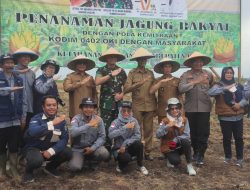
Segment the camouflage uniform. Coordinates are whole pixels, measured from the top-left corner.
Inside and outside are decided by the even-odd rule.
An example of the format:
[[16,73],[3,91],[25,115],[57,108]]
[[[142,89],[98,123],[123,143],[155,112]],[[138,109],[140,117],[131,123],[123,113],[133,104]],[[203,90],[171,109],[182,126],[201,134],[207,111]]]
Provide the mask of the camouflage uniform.
[[[116,92],[117,93],[121,93],[122,91],[122,85],[123,87],[126,81],[127,77],[127,76],[124,70],[122,68],[122,71],[116,76],[111,78],[107,81],[101,85],[100,96],[100,106],[99,104],[102,119],[103,119],[106,131],[107,137],[108,135],[108,130],[111,124],[111,122],[117,118],[119,112],[118,107],[121,101],[115,101],[114,97]],[[97,69],[96,76],[98,77],[102,77],[108,75],[113,70],[120,68],[117,66],[111,70],[107,65],[103,67]]]

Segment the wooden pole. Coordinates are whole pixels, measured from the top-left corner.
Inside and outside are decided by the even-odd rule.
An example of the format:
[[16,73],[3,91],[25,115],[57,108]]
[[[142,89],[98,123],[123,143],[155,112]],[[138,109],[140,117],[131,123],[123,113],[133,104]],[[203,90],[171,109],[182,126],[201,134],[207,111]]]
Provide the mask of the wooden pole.
[[216,78],[220,79],[220,75],[217,73],[213,67],[209,67],[212,72],[213,72],[216,77]]

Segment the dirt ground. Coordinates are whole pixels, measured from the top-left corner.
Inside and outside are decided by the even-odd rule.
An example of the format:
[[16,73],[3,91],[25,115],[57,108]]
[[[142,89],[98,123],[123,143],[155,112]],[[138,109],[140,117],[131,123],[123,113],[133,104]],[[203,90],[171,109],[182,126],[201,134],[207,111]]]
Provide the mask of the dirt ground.
[[[47,175],[40,169],[35,172],[35,182],[30,184],[23,184],[14,180],[10,180],[0,183],[0,190],[15,189],[59,189],[68,190],[72,189],[76,190],[80,189],[91,190],[161,190],[224,190],[234,190],[239,189],[243,190],[250,189],[250,119],[245,118],[244,123],[244,143],[245,141],[244,155],[245,163],[243,168],[240,168],[234,165],[225,165],[223,162],[224,156],[222,144],[222,137],[217,118],[214,113],[212,113],[211,120],[211,132],[209,140],[209,147],[206,153],[205,159],[206,163],[203,167],[195,167],[197,174],[196,176],[187,176],[184,156],[182,159],[182,164],[177,168],[167,168],[165,160],[160,159],[161,155],[159,151],[159,141],[154,138],[154,143],[153,156],[156,158],[152,161],[144,161],[145,165],[149,172],[149,176],[144,176],[136,170],[136,162],[131,162],[127,171],[123,174],[118,174],[115,170],[115,162],[112,160],[110,164],[103,163],[98,166],[97,170],[93,171],[86,170],[73,176],[69,172],[66,164],[60,167],[59,170],[61,171],[62,177],[58,179],[53,178]],[[68,94],[63,92],[61,88],[61,84],[59,84],[61,96],[67,104],[64,108],[59,108],[61,112],[68,113]],[[233,141],[232,143],[232,149],[235,156],[235,149]],[[157,129],[157,125],[155,122],[155,130]]]

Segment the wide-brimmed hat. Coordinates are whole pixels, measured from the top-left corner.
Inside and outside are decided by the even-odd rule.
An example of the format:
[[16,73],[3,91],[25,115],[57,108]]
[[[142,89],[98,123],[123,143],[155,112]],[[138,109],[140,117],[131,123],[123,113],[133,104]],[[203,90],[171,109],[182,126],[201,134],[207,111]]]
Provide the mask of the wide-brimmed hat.
[[193,53],[185,60],[183,64],[188,67],[191,67],[194,60],[197,59],[202,59],[205,66],[206,65],[211,61],[211,58],[199,52],[195,52]]
[[83,98],[79,106],[80,110],[84,105],[88,105],[92,106],[97,107],[97,103],[96,102],[93,98],[89,97],[87,98]]
[[31,62],[36,60],[39,57],[37,53],[36,53],[30,49],[25,47],[22,47],[20,48],[16,51],[13,53],[14,58],[16,59],[18,56],[23,55],[29,55],[31,59]]
[[60,68],[59,64],[56,64],[58,63],[54,60],[51,59],[47,60],[42,64],[40,68],[41,70],[45,70],[45,68],[49,65],[51,65],[55,67],[55,74],[57,74],[59,72]]
[[180,68],[180,64],[178,62],[168,58],[163,58],[161,61],[154,66],[154,70],[155,72],[160,74],[164,74],[163,69],[164,64],[171,64],[172,68],[171,74],[172,73],[176,71]]
[[67,67],[70,69],[75,71],[76,69],[76,65],[79,64],[85,64],[86,66],[86,70],[90,70],[94,68],[95,66],[95,62],[92,60],[82,55],[80,55],[76,57],[67,64]]
[[129,60],[131,61],[135,61],[139,58],[143,58],[148,59],[155,57],[154,55],[145,49],[144,48],[140,48],[136,50],[133,55],[131,59]]
[[4,54],[0,56],[0,65],[2,65],[4,61],[5,60],[9,59],[13,60],[15,64],[16,64],[15,60],[13,56],[14,55],[12,55],[8,53],[9,54]]
[[107,57],[112,56],[116,57],[118,62],[124,60],[125,58],[125,56],[123,55],[115,49],[111,47],[112,48],[109,48],[106,52],[102,53],[102,54],[99,58],[100,61],[105,62],[106,62]]

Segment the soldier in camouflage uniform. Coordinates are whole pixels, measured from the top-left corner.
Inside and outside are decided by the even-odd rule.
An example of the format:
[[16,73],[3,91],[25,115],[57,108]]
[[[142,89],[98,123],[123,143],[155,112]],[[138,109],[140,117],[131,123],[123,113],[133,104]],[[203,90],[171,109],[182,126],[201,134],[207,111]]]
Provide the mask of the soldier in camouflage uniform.
[[[127,76],[124,70],[116,65],[116,63],[125,59],[125,56],[121,54],[116,50],[114,48],[110,48],[107,52],[103,53],[101,57],[99,57],[99,60],[108,63],[103,67],[97,69],[95,82],[96,82],[96,86],[101,85],[100,94],[100,106],[99,104],[102,119],[103,119],[106,131],[107,137],[108,135],[108,131],[112,121],[116,119],[118,115],[119,111],[118,108],[121,101],[123,97],[123,89],[122,89],[126,81],[127,77]],[[108,138],[106,142],[106,146],[109,150],[111,143],[109,139]]]

